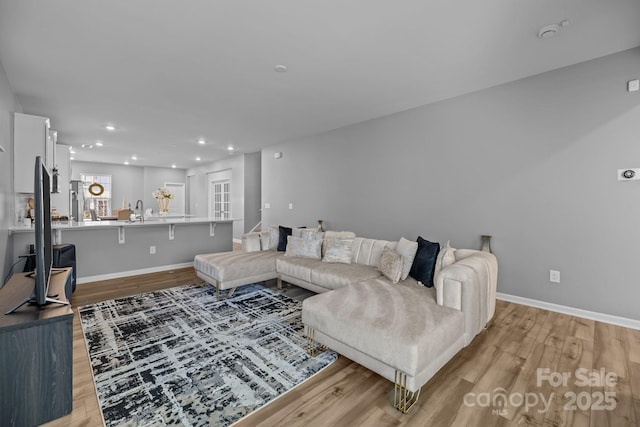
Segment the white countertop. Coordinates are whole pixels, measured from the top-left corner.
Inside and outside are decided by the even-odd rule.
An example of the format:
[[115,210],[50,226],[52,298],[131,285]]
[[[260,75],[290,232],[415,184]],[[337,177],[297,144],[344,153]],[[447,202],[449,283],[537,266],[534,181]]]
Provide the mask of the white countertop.
[[[131,227],[144,227],[174,224],[192,224],[215,223],[229,223],[241,220],[237,218],[194,217],[187,217],[156,216],[145,218],[144,222],[139,221],[133,222],[124,220],[118,221],[96,221],[70,222],[66,221],[58,222],[56,221],[52,222],[52,229],[57,230],[74,230],[104,228]],[[23,232],[32,232],[34,226],[16,225],[9,227],[9,234]]]

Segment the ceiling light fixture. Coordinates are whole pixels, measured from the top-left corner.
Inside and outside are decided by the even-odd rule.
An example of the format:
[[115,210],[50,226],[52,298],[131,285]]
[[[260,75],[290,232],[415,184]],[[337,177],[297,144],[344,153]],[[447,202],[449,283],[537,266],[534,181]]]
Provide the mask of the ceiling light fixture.
[[199,161],[202,159],[200,157],[195,157],[197,158],[194,160]]
[[96,144],[96,146],[100,147],[104,145],[103,144],[101,141],[97,141]]
[[227,148],[228,151],[230,152],[234,151],[234,147],[231,145],[230,144]]
[[70,150],[70,154],[76,154],[76,151],[72,150]]
[[133,160],[137,160],[137,156],[136,155],[132,155],[131,158]]
[[86,144],[82,144],[81,147],[82,148],[87,148],[92,149],[93,147],[93,145]]
[[115,129],[116,129],[114,125],[113,125],[110,124],[105,126],[105,129],[109,131],[115,131]]
[[128,161],[124,161],[124,165],[129,165],[129,162]]
[[198,142],[201,146],[202,145],[206,144],[206,140],[201,138],[201,139],[198,140]]
[[70,160],[75,160],[75,158],[74,157],[70,157]]
[[283,73],[287,72],[288,69],[286,65],[279,64],[274,67],[274,71],[276,72]]
[[560,29],[565,27],[569,25],[569,20],[565,19],[558,24],[552,24],[544,26],[538,31],[538,37],[543,38],[549,38],[555,36],[560,30]]
[[176,168],[176,165],[174,164],[171,165],[172,168]]

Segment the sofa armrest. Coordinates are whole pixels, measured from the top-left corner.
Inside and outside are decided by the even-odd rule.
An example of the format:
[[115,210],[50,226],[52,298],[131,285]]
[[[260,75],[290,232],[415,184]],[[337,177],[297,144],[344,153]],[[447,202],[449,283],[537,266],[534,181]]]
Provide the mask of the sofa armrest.
[[495,313],[495,307],[497,280],[497,259],[492,253],[461,249],[456,251],[456,262],[440,270],[435,281],[437,304],[459,310],[465,314],[465,346],[486,326]]

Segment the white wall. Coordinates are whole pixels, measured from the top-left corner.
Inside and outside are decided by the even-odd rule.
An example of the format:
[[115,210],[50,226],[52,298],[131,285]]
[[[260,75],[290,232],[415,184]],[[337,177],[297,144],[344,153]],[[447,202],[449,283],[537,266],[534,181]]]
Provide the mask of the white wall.
[[231,201],[232,217],[240,219],[234,222],[233,231],[233,239],[241,239],[244,229],[244,223],[243,219],[244,211],[244,180],[245,166],[243,154],[234,154],[228,158],[210,163],[194,168],[188,169],[185,174],[190,177],[189,182],[195,186],[195,190],[190,193],[196,198],[190,202],[197,210],[194,212],[196,216],[208,216],[208,189],[207,174],[220,171],[231,170],[231,176],[232,197]]
[[122,208],[123,199],[127,199],[125,209],[130,204],[133,210],[138,199],[143,201],[145,209],[152,208],[156,213],[158,209],[156,201],[152,194],[155,189],[164,185],[164,182],[186,182],[185,169],[163,168],[88,162],[74,161],[70,164],[72,168],[72,179],[79,180],[82,173],[112,175],[112,209]]
[[[0,63],[0,144],[6,151],[0,153],[0,261],[0,281],[8,274],[10,266],[18,259],[12,259],[13,249],[13,240],[8,237],[8,228],[15,222],[15,203],[13,191],[13,153],[12,122],[12,112],[23,112],[12,92],[3,67]],[[18,271],[22,271],[22,265],[18,265]],[[0,287],[4,283],[0,282]]]
[[[450,239],[454,247],[480,248],[480,234],[494,235],[492,246],[499,261],[499,292],[640,320],[638,305],[640,298],[640,182],[618,182],[615,175],[618,168],[640,167],[640,92],[626,93],[626,81],[640,76],[640,48],[635,49],[408,111],[265,149],[262,154],[262,203],[271,203],[271,209],[263,210],[263,224],[315,225],[317,219],[325,219],[325,228],[354,230],[359,235],[396,240],[402,236],[413,239],[420,235],[428,239],[443,242]],[[549,283],[549,269],[561,270],[561,284]],[[276,151],[284,153],[282,159],[273,159]],[[286,209],[289,202],[294,203],[294,210]]]

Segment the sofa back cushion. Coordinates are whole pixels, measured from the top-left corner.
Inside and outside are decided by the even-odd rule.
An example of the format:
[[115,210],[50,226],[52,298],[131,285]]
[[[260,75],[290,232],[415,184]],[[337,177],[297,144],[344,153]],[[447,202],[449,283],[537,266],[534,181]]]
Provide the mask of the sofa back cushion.
[[383,250],[385,246],[395,251],[396,242],[391,242],[384,240],[369,239],[367,238],[357,237],[353,239],[352,254],[352,263],[377,267]]

